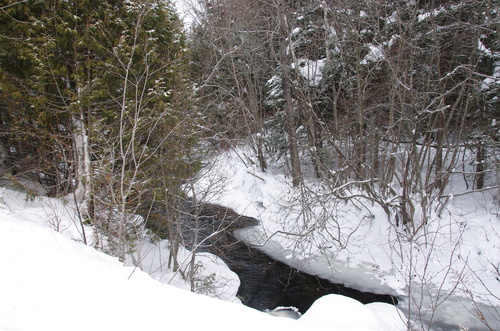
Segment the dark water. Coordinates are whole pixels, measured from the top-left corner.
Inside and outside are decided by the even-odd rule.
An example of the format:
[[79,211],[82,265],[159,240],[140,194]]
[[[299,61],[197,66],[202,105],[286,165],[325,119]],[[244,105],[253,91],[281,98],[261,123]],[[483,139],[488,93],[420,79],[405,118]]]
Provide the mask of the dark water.
[[249,247],[244,243],[238,241],[233,237],[235,241],[230,250],[226,251],[224,255],[219,255],[233,272],[239,276],[241,283],[238,295],[244,304],[259,310],[270,309],[280,306],[286,307],[291,306],[298,308],[301,313],[306,312],[316,299],[327,294],[341,294],[355,299],[363,303],[378,302],[397,303],[397,299],[389,295],[381,295],[363,292],[348,288],[340,284],[334,284],[326,280],[299,271],[285,264],[275,260],[255,248]]
[[182,226],[182,233],[184,242],[187,248],[213,253],[221,258],[228,266],[234,272],[239,276],[241,284],[237,295],[245,305],[259,310],[272,309],[279,306],[292,306],[298,308],[301,313],[305,312],[317,298],[327,294],[341,294],[355,299],[363,303],[382,302],[393,304],[397,303],[397,299],[389,295],[382,295],[364,292],[348,288],[340,284],[333,284],[326,280],[299,271],[271,258],[256,248],[251,247],[235,238],[233,234],[234,230],[256,225],[259,223],[256,219],[240,215],[229,209],[215,205],[204,205],[194,213],[197,217],[185,217]]
[[[241,300],[245,305],[260,310],[273,309],[279,306],[287,307],[292,306],[298,308],[302,314],[313,304],[315,300],[326,294],[339,294],[353,298],[363,303],[378,302],[397,304],[397,298],[390,296],[358,291],[299,271],[269,257],[255,247],[251,247],[235,238],[233,234],[234,230],[257,225],[259,221],[253,218],[242,216],[227,208],[215,205],[206,204],[195,206],[188,204],[188,209],[179,227],[182,234],[184,245],[188,248],[212,253],[218,256],[239,276],[241,283],[238,294]],[[425,316],[421,316],[425,330],[432,324],[432,330],[439,331],[458,331],[462,328],[452,321],[446,321],[438,315],[433,315],[433,321],[427,320]],[[166,226],[164,222],[149,224],[150,228],[161,236],[167,236]],[[494,321],[494,326],[498,325],[498,312],[495,307],[481,307],[481,312],[489,312],[488,317],[494,316],[490,320]],[[470,326],[469,330],[489,330],[476,323]],[[403,302],[401,308],[404,313],[408,313]]]

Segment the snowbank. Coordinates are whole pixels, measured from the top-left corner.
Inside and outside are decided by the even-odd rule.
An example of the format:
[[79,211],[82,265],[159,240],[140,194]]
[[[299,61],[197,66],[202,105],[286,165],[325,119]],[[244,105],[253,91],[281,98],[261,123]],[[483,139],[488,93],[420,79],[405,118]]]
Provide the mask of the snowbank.
[[[292,188],[286,170],[280,169],[278,165],[270,166],[267,172],[261,172],[252,158],[252,151],[243,147],[228,152],[213,161],[211,167],[197,183],[196,194],[200,196],[216,186],[215,194],[208,196],[209,200],[231,208],[244,215],[256,218],[262,221],[260,226],[239,231],[240,238],[259,247],[274,258],[305,272],[363,291],[398,295],[405,314],[425,323],[438,320],[445,323],[480,329],[500,328],[500,298],[499,265],[500,239],[499,206],[495,204],[494,191],[452,196],[454,192],[462,192],[466,189],[460,186],[462,178],[451,178],[451,185],[455,191],[450,193],[450,201],[440,215],[432,214],[424,231],[412,238],[408,238],[403,228],[398,228],[379,205],[360,198],[354,202],[335,199],[322,184],[314,179],[306,179],[302,188]],[[414,205],[418,209],[421,203],[415,200]]]
[[[47,226],[42,206],[48,202],[55,206],[62,207],[57,200],[44,198],[25,202],[23,195],[0,188],[0,262],[2,269],[0,276],[0,330],[18,331],[99,330],[156,330],[178,328],[193,330],[308,330],[354,330],[349,325],[348,320],[361,327],[355,330],[380,330],[381,322],[373,318],[370,307],[354,304],[346,311],[346,300],[337,296],[335,300],[324,299],[318,309],[310,309],[303,319],[295,320],[274,317],[239,304],[224,301],[193,293],[159,282],[137,268],[124,266],[116,259],[83,244],[79,239],[65,236],[64,232],[75,234],[71,231],[58,232]],[[60,222],[70,228],[71,221],[63,217]],[[388,305],[384,308],[390,310],[389,317],[396,309]],[[337,323],[336,319],[343,320],[342,324]],[[365,323],[359,324],[362,319]]]
[[382,331],[389,330],[406,330],[406,326],[403,321],[404,315],[395,307],[384,303],[380,303],[364,305],[353,299],[340,295],[331,294],[322,297],[315,301],[311,307],[300,319],[300,321],[314,325],[328,325],[332,327],[332,330],[348,330],[353,331],[370,329]]

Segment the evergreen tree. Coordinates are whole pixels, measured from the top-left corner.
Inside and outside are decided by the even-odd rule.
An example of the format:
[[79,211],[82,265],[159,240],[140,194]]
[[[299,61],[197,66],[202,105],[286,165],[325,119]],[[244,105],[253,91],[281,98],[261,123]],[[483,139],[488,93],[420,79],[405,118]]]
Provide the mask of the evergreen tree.
[[[0,46],[0,102],[2,121],[2,142],[11,152],[10,165],[21,171],[29,171],[44,180],[43,184],[50,185],[53,195],[73,192],[84,217],[93,222],[97,230],[108,239],[106,247],[122,258],[128,249],[130,240],[143,225],[134,214],[148,211],[156,200],[168,202],[179,198],[181,181],[197,169],[196,156],[190,152],[196,141],[193,129],[196,119],[191,109],[187,71],[188,61],[185,42],[179,19],[167,1],[93,1],[32,0],[23,2],[3,1],[1,5]],[[169,208],[176,210],[173,204]]]

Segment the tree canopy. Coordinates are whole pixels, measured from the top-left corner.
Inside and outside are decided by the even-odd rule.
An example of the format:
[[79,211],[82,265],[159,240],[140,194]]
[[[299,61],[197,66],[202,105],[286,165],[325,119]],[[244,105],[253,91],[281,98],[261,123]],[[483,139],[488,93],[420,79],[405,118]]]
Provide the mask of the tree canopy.
[[41,1],[31,0],[27,1],[3,1],[0,5],[0,77],[1,143],[9,152],[5,163],[11,174],[28,176],[41,182],[53,196],[78,192],[77,198],[85,203],[84,217],[95,224],[100,230],[116,240],[117,251],[123,257],[127,231],[130,215],[149,208],[155,202],[173,199],[183,179],[191,175],[198,167],[197,157],[191,151],[196,141],[195,127],[197,115],[192,111],[188,70],[189,62],[185,38],[180,20],[168,1]]

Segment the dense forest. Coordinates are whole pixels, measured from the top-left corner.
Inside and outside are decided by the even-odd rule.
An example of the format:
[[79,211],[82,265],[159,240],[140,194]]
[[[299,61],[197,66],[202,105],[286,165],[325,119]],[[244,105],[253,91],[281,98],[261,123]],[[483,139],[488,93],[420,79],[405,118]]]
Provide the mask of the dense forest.
[[[261,168],[265,169],[266,157],[288,157],[294,185],[299,185],[304,175],[302,159],[308,158],[314,165],[314,174],[335,188],[353,180],[358,181],[367,195],[379,201],[400,200],[398,210],[404,223],[412,222],[411,207],[406,204],[411,193],[442,200],[450,174],[461,170],[463,162],[474,162],[476,171],[465,174],[470,189],[485,189],[487,177],[496,169],[498,132],[495,120],[498,116],[498,82],[499,66],[498,3],[490,1],[240,1],[204,1],[203,13],[192,29],[193,72],[195,80],[199,85],[198,98],[203,101],[202,113],[215,125],[214,130],[226,138],[251,138],[260,159]],[[398,191],[390,186],[397,183]]]
[[425,227],[431,215],[440,213],[450,198],[450,177],[460,175],[467,189],[459,194],[490,190],[500,192],[500,130],[500,14],[497,0],[472,1],[274,0],[200,0],[192,9],[190,26],[185,26],[169,1],[142,0],[70,1],[54,0],[0,1],[0,174],[31,195],[40,194],[23,185],[22,177],[40,182],[49,196],[68,197],[79,208],[80,222],[96,228],[97,246],[123,259],[143,230],[142,222],[168,227],[169,241],[179,244],[178,221],[184,211],[186,186],[203,165],[206,155],[243,144],[252,146],[254,162],[264,173],[270,163],[283,162],[293,187],[300,187],[307,178],[314,178],[339,200],[364,198],[382,207],[390,220],[413,236]]
[[79,207],[82,223],[91,223],[109,242],[101,245],[122,258],[139,230],[135,214],[145,214],[154,203],[162,203],[173,210],[181,181],[198,168],[198,160],[194,149],[197,133],[188,68],[187,47],[180,20],[168,2],[155,1],[1,1],[0,43],[1,143],[6,176],[13,178],[28,177],[44,185],[49,196],[73,196]]
[[192,72],[197,88],[198,107],[221,145],[245,139],[252,145],[260,167],[264,172],[269,161],[286,160],[293,186],[300,186],[305,178],[317,177],[337,199],[351,200],[361,197],[381,206],[396,225],[405,227],[411,237],[423,229],[432,215],[439,215],[451,197],[450,178],[460,176],[467,188],[461,194],[486,190],[499,190],[498,137],[500,54],[498,1],[247,1],[231,0],[227,1],[202,1],[191,31]]
[[[367,222],[383,224],[389,265],[384,276],[402,277],[407,297],[408,321],[419,317],[424,330],[434,317],[435,309],[459,287],[472,302],[480,322],[493,331],[484,306],[477,307],[471,283],[463,282],[468,271],[487,293],[483,298],[495,316],[494,289],[500,276],[497,225],[482,229],[491,248],[485,255],[469,237],[466,251],[479,256],[463,258],[459,246],[469,226],[466,221],[481,208],[486,207],[483,225],[498,221],[500,201],[500,12],[498,0],[402,0],[398,1],[350,0],[211,0],[183,1],[185,12],[177,13],[173,2],[166,0],[0,0],[0,185],[8,185],[25,192],[27,200],[42,195],[58,198],[75,211],[83,242],[125,261],[137,248],[139,239],[168,239],[168,269],[181,273],[194,292],[197,267],[193,252],[189,269],[179,270],[178,254],[186,245],[182,230],[191,225],[199,232],[199,219],[221,219],[232,232],[232,222],[240,217],[231,209],[206,204],[222,184],[208,186],[202,195],[194,188],[216,155],[245,148],[237,157],[253,171],[244,172],[263,183],[273,175],[282,174],[292,198],[280,208],[293,211],[283,217],[281,232],[291,234],[294,249],[315,251],[324,258],[349,251],[362,252],[364,241],[352,246],[354,233]],[[473,210],[449,208],[456,197],[471,198]],[[429,298],[432,316],[423,320],[424,298]],[[343,221],[361,218],[351,229]],[[375,218],[375,208],[386,218]]]

